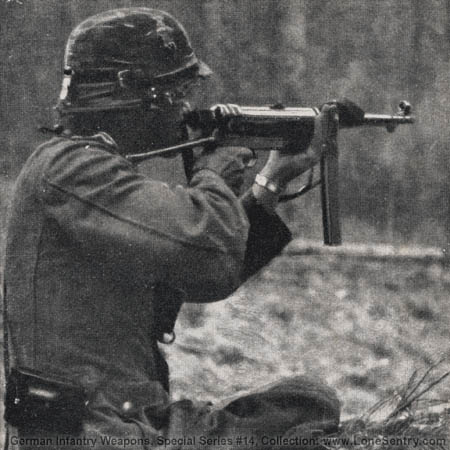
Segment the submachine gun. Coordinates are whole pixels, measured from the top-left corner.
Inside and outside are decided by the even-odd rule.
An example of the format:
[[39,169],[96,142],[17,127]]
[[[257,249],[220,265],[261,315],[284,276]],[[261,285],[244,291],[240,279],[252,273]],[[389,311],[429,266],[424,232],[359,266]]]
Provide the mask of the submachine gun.
[[[208,136],[181,144],[140,154],[131,154],[126,156],[129,161],[138,162],[152,157],[182,152],[185,158],[194,147],[238,145],[260,150],[272,150],[280,147],[287,142],[310,142],[314,132],[314,119],[320,112],[318,108],[285,107],[278,105],[267,107],[228,105],[216,105],[208,110],[191,111],[185,115],[185,124],[202,129]],[[306,184],[295,192],[280,197],[280,201],[287,201],[299,197],[317,186],[321,186],[322,219],[325,245],[340,245],[342,241],[339,208],[339,176],[337,134],[334,139],[327,139],[327,148],[320,161],[320,178],[314,181],[314,168],[310,169]],[[370,126],[385,127],[388,132],[393,132],[399,124],[412,124],[414,119],[411,115],[411,105],[406,101],[401,101],[397,112],[392,115],[365,113],[350,102],[344,103],[336,102],[338,128],[347,128],[361,126]]]

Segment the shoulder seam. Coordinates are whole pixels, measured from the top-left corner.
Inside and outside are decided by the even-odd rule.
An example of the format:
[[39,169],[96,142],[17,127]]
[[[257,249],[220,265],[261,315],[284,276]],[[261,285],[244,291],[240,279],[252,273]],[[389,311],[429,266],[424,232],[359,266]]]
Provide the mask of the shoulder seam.
[[167,239],[181,244],[185,246],[216,253],[229,254],[242,261],[243,259],[238,252],[227,252],[222,249],[209,246],[196,245],[179,238],[173,236],[151,227],[114,213],[107,208],[101,206],[91,201],[81,197],[51,181],[47,178],[43,179],[48,185],[61,192],[74,198],[82,203],[86,204],[114,218],[128,223],[134,226],[161,236]]

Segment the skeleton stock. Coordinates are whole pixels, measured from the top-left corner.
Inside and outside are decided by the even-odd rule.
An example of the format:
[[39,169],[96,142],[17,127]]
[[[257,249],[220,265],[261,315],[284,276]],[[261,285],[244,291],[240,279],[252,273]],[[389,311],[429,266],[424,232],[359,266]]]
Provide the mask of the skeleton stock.
[[[279,104],[273,107],[260,107],[229,105],[216,105],[209,110],[191,112],[186,117],[186,124],[200,128],[212,134],[208,137],[161,149],[139,154],[126,155],[130,161],[137,162],[160,155],[188,152],[194,148],[209,145],[238,145],[260,150],[271,150],[282,147],[285,142],[310,142],[314,132],[314,121],[319,112],[318,108],[285,108]],[[338,124],[332,135],[327,136],[326,142],[327,148],[320,162],[320,179],[314,182],[312,169],[308,181],[297,192],[280,196],[280,201],[292,200],[321,184],[321,194],[324,240],[325,245],[341,245],[341,232],[339,208],[339,156],[337,140],[338,129],[362,126],[372,126],[385,127],[390,133],[399,125],[413,123],[410,103],[402,101],[397,112],[393,115],[364,113],[357,115],[348,114],[338,105],[338,113],[336,117]]]

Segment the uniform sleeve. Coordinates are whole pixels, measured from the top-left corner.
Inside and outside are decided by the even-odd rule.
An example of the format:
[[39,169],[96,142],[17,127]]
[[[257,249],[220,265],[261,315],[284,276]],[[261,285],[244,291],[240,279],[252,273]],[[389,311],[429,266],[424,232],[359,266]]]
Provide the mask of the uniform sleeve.
[[156,283],[162,282],[185,292],[188,298],[195,297],[195,301],[214,301],[226,297],[239,286],[248,232],[248,221],[243,207],[221,177],[209,171],[200,171],[192,180],[189,188],[177,187],[171,188],[166,184],[152,180],[138,173],[127,161],[100,148],[85,146],[77,146],[64,149],[52,157],[43,180],[43,204],[49,219],[55,220],[67,235],[71,243],[89,257],[98,257],[108,270],[127,271],[135,282]]
[[277,214],[267,212],[262,206],[258,204],[250,188],[241,198],[241,202],[246,212],[250,225],[243,269],[241,276],[242,281],[244,281],[253,275],[272,260],[276,256],[280,253],[285,246],[290,242],[292,238],[290,230],[288,228]]

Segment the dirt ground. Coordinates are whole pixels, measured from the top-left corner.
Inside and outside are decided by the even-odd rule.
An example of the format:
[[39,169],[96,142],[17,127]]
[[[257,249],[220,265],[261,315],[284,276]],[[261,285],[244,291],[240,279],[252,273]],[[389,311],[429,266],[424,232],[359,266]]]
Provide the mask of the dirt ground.
[[[439,250],[348,245],[337,248],[324,248],[321,243],[294,241],[285,252],[226,301],[205,305],[184,305],[176,327],[177,340],[170,346],[162,346],[170,366],[173,399],[189,398],[216,402],[290,375],[306,374],[323,379],[337,390],[343,406],[343,420],[361,415],[382,398],[395,392],[396,388],[406,383],[415,370],[422,370],[444,357],[441,371],[450,370],[450,272],[448,264]],[[450,403],[450,381],[446,380],[427,397]]]
[[[290,246],[285,253],[226,301],[208,305],[185,305],[176,328],[177,340],[172,346],[164,346],[171,369],[172,392],[175,398],[188,397],[215,401],[287,376],[303,373],[322,378],[337,390],[343,405],[343,419],[358,416],[407,381],[414,371],[424,369],[445,357],[441,370],[450,369],[450,271],[439,251],[431,249],[394,248],[383,246],[348,246],[332,249],[299,241]],[[450,381],[445,381],[427,397],[450,401]]]

